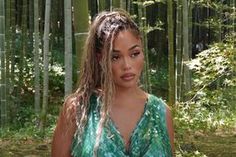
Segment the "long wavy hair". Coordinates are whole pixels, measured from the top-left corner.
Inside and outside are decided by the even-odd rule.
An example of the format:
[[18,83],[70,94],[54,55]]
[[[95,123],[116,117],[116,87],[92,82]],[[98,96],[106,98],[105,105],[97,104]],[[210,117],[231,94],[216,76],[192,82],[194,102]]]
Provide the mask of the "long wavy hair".
[[[73,102],[76,106],[77,113],[76,114],[76,118],[77,130],[76,134],[82,135],[85,126],[88,118],[88,112],[90,107],[89,100],[91,95],[94,91],[98,91],[99,95],[101,98],[100,118],[96,135],[96,139],[94,149],[94,155],[97,156],[97,151],[99,146],[99,142],[104,124],[106,123],[113,97],[114,96],[115,88],[112,76],[111,56],[113,48],[113,43],[115,38],[120,31],[127,30],[131,31],[134,35],[141,38],[140,31],[137,25],[131,18],[128,13],[122,10],[115,10],[117,11],[106,12],[102,12],[97,15],[93,21],[91,25],[85,45],[84,50],[84,54],[80,78],[79,86],[77,90],[73,95],[74,97]],[[78,142],[82,142],[80,138]]]

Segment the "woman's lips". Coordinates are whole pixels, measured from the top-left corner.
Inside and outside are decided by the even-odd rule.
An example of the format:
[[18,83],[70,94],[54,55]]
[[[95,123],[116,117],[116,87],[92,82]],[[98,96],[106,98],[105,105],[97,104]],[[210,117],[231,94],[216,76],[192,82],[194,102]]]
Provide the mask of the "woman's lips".
[[121,76],[121,78],[122,80],[127,81],[133,80],[135,78],[135,74],[131,73],[127,73]]

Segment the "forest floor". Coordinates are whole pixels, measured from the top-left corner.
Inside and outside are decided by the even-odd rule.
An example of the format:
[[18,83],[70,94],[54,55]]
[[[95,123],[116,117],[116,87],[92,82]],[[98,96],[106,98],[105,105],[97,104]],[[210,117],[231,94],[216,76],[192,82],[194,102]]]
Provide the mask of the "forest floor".
[[[218,135],[212,134],[210,135],[201,135],[195,136],[189,141],[190,145],[186,145],[186,147],[190,146],[191,147],[195,147],[192,149],[195,149],[203,153],[209,157],[236,157],[236,135]],[[13,140],[7,139],[1,140],[0,138],[0,157],[50,157],[51,141],[50,139],[44,140],[35,140],[31,139],[17,140]]]
[[43,140],[25,139],[17,140],[7,139],[1,140],[0,138],[0,157],[50,157],[51,142],[48,138],[48,140]]
[[214,136],[216,135],[211,136],[207,135],[209,136],[203,136],[196,139],[195,140],[194,144],[195,144],[197,149],[205,154],[209,157],[236,157],[236,137],[235,135],[231,136]]

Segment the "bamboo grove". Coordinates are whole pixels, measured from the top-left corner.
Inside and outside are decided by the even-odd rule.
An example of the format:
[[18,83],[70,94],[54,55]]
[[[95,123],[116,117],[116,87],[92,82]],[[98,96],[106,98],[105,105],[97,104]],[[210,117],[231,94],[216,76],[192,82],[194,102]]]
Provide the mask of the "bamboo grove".
[[53,101],[61,102],[64,97],[69,94],[75,89],[80,69],[80,64],[83,46],[91,20],[97,12],[104,10],[111,10],[115,8],[121,8],[128,11],[139,25],[142,31],[146,62],[142,80],[143,87],[148,91],[167,99],[170,106],[174,107],[178,102],[187,101],[192,98],[186,94],[192,90],[192,73],[186,63],[197,56],[197,54],[206,49],[213,43],[224,41],[226,36],[231,36],[235,35],[235,0],[218,0],[213,2],[206,0],[182,0],[178,1],[168,0],[96,0],[47,0],[43,1],[35,0],[0,0],[0,83],[0,113],[1,127],[7,126],[16,120],[21,111],[20,108],[27,105],[30,106],[39,119],[35,122],[40,128],[44,128],[48,112]]

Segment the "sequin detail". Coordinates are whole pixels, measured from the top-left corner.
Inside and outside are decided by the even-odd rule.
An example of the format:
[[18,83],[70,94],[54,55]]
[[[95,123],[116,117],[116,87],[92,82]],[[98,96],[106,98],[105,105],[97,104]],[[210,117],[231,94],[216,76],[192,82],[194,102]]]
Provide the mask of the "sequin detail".
[[[171,157],[171,147],[166,125],[166,106],[164,102],[160,99],[153,95],[149,94],[147,103],[146,103],[143,115],[138,123],[131,136],[130,141],[129,149],[127,151],[122,138],[118,131],[110,119],[104,127],[100,141],[98,152],[98,157]],[[91,106],[88,118],[88,122],[86,126],[82,137],[75,136],[72,143],[72,149],[71,147],[73,157],[93,157],[93,150],[95,142],[96,136],[96,130],[98,125],[99,119],[99,99],[93,94],[90,99]],[[78,142],[80,138],[83,141]]]

